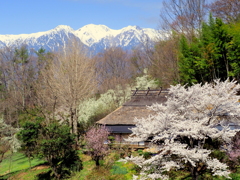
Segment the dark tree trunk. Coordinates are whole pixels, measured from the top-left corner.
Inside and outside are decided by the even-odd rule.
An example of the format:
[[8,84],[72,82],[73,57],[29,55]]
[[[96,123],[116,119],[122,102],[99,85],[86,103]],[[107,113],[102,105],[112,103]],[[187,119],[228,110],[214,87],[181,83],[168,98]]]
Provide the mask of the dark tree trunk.
[[195,180],[199,179],[198,178],[198,174],[197,167],[192,167],[191,170],[192,179]]
[[100,165],[100,157],[96,157],[95,160],[96,166],[99,167]]

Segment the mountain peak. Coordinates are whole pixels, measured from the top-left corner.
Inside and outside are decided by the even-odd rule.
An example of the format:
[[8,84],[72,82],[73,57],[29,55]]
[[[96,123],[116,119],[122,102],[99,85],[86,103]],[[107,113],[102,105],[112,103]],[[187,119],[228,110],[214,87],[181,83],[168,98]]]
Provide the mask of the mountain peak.
[[38,49],[42,47],[49,50],[56,50],[60,47],[66,44],[70,38],[74,37],[78,38],[81,42],[91,49],[97,53],[109,47],[113,46],[131,49],[137,46],[141,40],[142,42],[142,37],[148,36],[152,40],[158,34],[159,34],[156,30],[152,29],[141,28],[138,26],[128,26],[121,29],[115,30],[108,27],[104,25],[89,24],[77,30],[73,30],[70,26],[64,25],[60,25],[48,31],[29,34],[13,35],[0,35],[0,48],[6,46],[10,46],[23,43],[28,44],[28,48]]
[[83,27],[78,29],[77,31],[92,31],[90,32],[99,31],[106,31],[106,32],[110,30],[110,28],[106,27],[108,26],[103,25],[90,24],[83,26]]
[[138,30],[142,30],[143,29],[136,25],[132,26],[130,25],[126,27],[126,28]]
[[54,28],[54,30],[59,31],[63,30],[70,31],[74,31],[70,26],[66,25],[58,25],[58,26]]
[[130,25],[121,29],[123,30],[121,31],[127,31],[131,30],[138,31],[142,31],[143,29],[138,26],[134,25],[136,26],[132,26]]
[[108,36],[112,36],[116,30],[113,30],[104,25],[101,25],[90,24],[86,25],[76,31],[75,30],[75,34],[82,40],[82,42],[88,46],[90,46],[95,43],[100,41],[102,39]]

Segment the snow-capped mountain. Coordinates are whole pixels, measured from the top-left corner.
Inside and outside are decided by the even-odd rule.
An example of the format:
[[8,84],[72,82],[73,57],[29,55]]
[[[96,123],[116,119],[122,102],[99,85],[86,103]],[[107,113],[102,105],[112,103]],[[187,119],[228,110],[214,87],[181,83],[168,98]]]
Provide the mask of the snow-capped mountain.
[[45,32],[41,32],[29,34],[11,35],[0,35],[0,48],[6,46],[10,46],[17,47],[23,44],[27,44],[30,49],[32,48],[36,50],[40,49],[42,47],[49,51],[57,51],[59,47],[65,46],[71,38],[77,38],[81,42],[88,48],[96,53],[113,46],[117,47],[121,47],[124,49],[132,49],[147,41],[154,42],[157,38],[161,38],[162,34],[160,34],[157,30],[146,28],[141,28],[137,26],[130,26],[117,30],[111,29],[104,25],[99,25],[89,24],[77,30],[73,30],[71,27],[64,25],[60,25],[53,29]]

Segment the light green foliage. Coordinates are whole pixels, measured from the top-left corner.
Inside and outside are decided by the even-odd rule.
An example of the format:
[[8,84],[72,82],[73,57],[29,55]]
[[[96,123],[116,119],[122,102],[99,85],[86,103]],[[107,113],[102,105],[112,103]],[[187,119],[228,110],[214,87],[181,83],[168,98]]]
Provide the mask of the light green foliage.
[[[18,153],[14,153],[10,156],[6,156],[8,157],[4,159],[0,165],[0,176],[4,175],[5,174],[16,172],[22,170],[28,169],[30,166],[28,160],[28,158],[22,153],[16,152]],[[45,162],[46,161],[35,158],[33,159],[32,160],[32,166],[34,166],[45,163]]]
[[136,174],[135,167],[136,166],[132,163],[127,162],[129,163],[120,162],[116,161],[118,162],[115,162],[111,169],[111,171],[110,169],[112,175],[122,175],[125,180],[131,179],[133,178],[133,174]]
[[210,82],[216,79],[226,80],[227,78],[238,79],[240,78],[240,65],[239,61],[240,53],[239,45],[240,41],[239,30],[239,24],[224,24],[222,20],[217,18],[215,19],[210,15],[208,23],[204,22],[198,36],[193,37],[193,41],[189,42],[186,37],[182,37],[180,41],[179,52],[179,68],[181,83],[184,84],[188,83],[189,84],[204,82]]
[[114,176],[114,174],[123,174],[124,175],[128,173],[128,170],[124,167],[120,166],[116,164],[114,165],[113,166],[111,170],[111,172]]
[[135,87],[137,87],[137,88],[145,90],[146,89],[149,87],[154,89],[158,87],[159,83],[157,80],[153,79],[147,75],[146,74],[144,75],[136,78],[136,82]]
[[86,122],[91,118],[97,115],[105,112],[109,110],[114,109],[119,106],[123,104],[125,101],[129,99],[130,95],[130,93],[126,94],[125,93],[123,89],[118,88],[118,90],[109,90],[105,93],[100,95],[100,97],[98,98],[94,97],[82,102],[79,106],[79,112],[80,116],[79,117],[79,121],[83,121]]

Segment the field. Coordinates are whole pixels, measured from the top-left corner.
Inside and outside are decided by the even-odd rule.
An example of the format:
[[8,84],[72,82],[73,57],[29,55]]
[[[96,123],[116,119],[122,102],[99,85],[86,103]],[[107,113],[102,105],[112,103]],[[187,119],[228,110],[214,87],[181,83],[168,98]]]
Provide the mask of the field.
[[[131,163],[118,162],[119,157],[118,153],[114,153],[114,152],[110,154],[101,161],[101,167],[95,167],[95,162],[91,160],[91,157],[79,151],[79,155],[83,163],[83,169],[79,172],[73,172],[71,177],[65,179],[70,180],[116,180],[114,179],[121,180],[131,180],[134,174],[138,174],[139,172],[135,165]],[[39,179],[44,180],[50,180],[50,167],[43,160],[37,159],[31,159],[31,167],[28,159],[23,153],[19,153],[7,154],[5,158],[1,164],[0,162],[0,180],[35,180]],[[191,180],[190,174],[188,172],[180,171],[172,171],[171,174],[174,180],[179,180],[183,179],[187,180]],[[226,180],[226,178],[215,178],[210,175],[205,174],[205,179],[210,180]],[[240,173],[231,173],[231,178],[234,180],[240,180]]]
[[[109,179],[128,180],[132,179],[132,175],[136,172],[133,164],[129,163],[115,162],[119,157],[114,153],[111,154],[104,159],[104,161],[101,161],[101,166],[97,168],[94,161],[92,161],[90,157],[80,152],[79,155],[83,163],[83,169],[79,172],[73,172],[72,176],[67,179],[72,180],[105,180]],[[42,160],[38,159],[31,159],[31,168],[28,158],[22,153],[15,153],[13,154],[7,154],[5,158],[1,164],[0,162],[0,180],[8,179],[11,180],[23,180],[50,179],[49,177],[50,169],[48,165]]]

